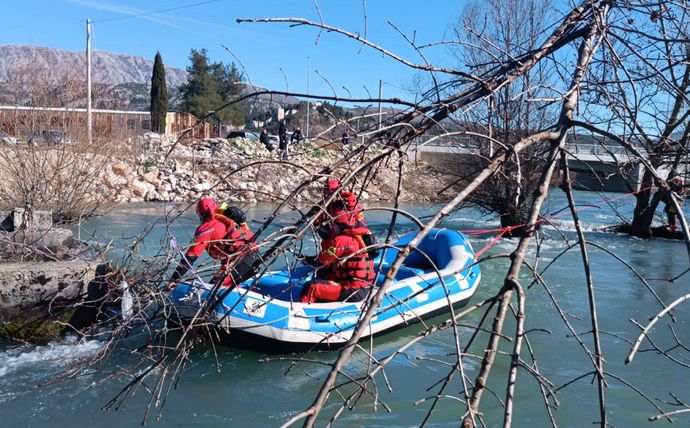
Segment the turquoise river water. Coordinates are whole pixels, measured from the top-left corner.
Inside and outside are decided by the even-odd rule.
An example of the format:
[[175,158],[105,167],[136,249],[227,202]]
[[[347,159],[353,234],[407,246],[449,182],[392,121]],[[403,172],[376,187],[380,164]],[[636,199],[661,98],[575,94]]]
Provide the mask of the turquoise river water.
[[[60,373],[80,358],[95,354],[103,344],[93,340],[75,346],[73,337],[40,346],[0,344],[0,427],[127,427],[140,425],[149,398],[141,389],[117,411],[101,411],[101,407],[118,392],[127,379],[107,376],[132,360],[124,347],[97,366],[71,379],[57,379]],[[290,361],[259,362],[265,355],[231,348],[219,348],[220,373],[216,370],[214,354],[210,345],[196,347],[178,386],[169,399],[159,421],[151,420],[149,426],[182,427],[251,427],[278,426],[311,403],[328,369],[322,365],[301,363],[286,374]],[[678,410],[670,393],[690,404],[690,353],[679,346],[669,352],[684,366],[652,351],[647,341],[630,366],[623,362],[640,329],[630,320],[645,323],[660,310],[659,304],[631,270],[601,250],[590,248],[607,376],[606,398],[609,421],[615,427],[671,426],[667,420],[648,422],[648,417],[661,413],[626,382],[644,393],[665,411]],[[349,427],[368,426],[419,426],[430,405],[416,402],[437,392],[436,382],[448,372],[443,362],[453,362],[454,343],[451,330],[441,330],[418,343],[389,365],[386,372],[393,393],[388,391],[382,379],[378,379],[381,397],[393,411],[375,410],[370,399],[352,411],[344,411],[336,425]],[[579,191],[576,196],[588,240],[613,252],[643,275],[666,304],[690,292],[690,273],[672,282],[664,280],[678,276],[689,266],[685,243],[659,239],[645,240],[597,231],[618,221],[613,207],[629,215],[634,198],[608,193],[603,198],[620,198],[602,205],[602,195]],[[543,375],[558,387],[592,370],[591,362],[567,330],[544,287],[536,284],[527,290],[526,322],[530,341]],[[114,259],[122,256],[122,248],[145,228],[154,225],[146,240],[136,248],[141,255],[154,254],[168,238],[162,219],[165,208],[159,204],[118,208],[105,216],[91,220],[78,231],[84,240],[92,232],[103,242],[112,241]],[[558,259],[543,275],[560,308],[591,349],[589,307],[579,251],[575,248]],[[558,391],[559,408],[553,412],[559,427],[587,427],[598,420],[596,387],[588,376]],[[523,369],[518,376],[513,427],[550,426],[536,381]],[[572,242],[576,236],[568,215],[561,215],[540,232],[540,249],[532,244],[527,261],[533,266],[538,252],[538,269],[542,269],[567,247],[563,236]],[[482,408],[487,426],[501,426],[503,411],[500,402],[505,396],[507,356],[499,356],[489,383],[497,397],[486,393]],[[473,303],[491,295],[501,286],[508,259],[496,259],[482,265],[482,281]],[[453,214],[442,226],[460,230],[496,227],[496,220],[469,208]],[[375,339],[374,353],[378,357],[389,355],[422,329],[418,324]],[[464,406],[452,398],[442,399],[427,426],[458,426]],[[678,340],[690,349],[690,302],[677,308],[673,329]],[[194,214],[185,214],[169,227],[180,242],[188,241],[197,222]],[[652,332],[657,347],[671,349],[676,343],[665,317]],[[555,188],[542,215],[549,216],[567,207],[562,193]],[[381,234],[390,215],[374,210],[368,214],[369,224]],[[489,249],[487,255],[512,251],[518,240],[503,239]],[[354,355],[346,368],[353,373],[365,371],[366,357],[361,352]],[[432,215],[437,206],[408,204],[402,208],[418,216]],[[270,213],[270,205],[248,207],[249,216],[259,222]],[[495,236],[490,234],[471,239],[475,250],[482,248]],[[312,359],[326,363],[338,356],[334,351],[314,354]],[[675,416],[673,426],[690,426],[690,413]],[[456,377],[445,393],[456,396],[462,388]],[[329,416],[339,407],[333,398],[323,413]],[[476,359],[466,359],[470,377],[478,366]],[[411,222],[399,221],[396,231],[412,230]],[[481,337],[471,352],[481,352],[487,338]],[[469,315],[462,323],[477,322],[479,312]],[[526,268],[522,285],[530,285]],[[441,322],[447,318],[440,316],[428,322]],[[530,359],[524,346],[522,358]],[[278,221],[289,222],[289,214]]]

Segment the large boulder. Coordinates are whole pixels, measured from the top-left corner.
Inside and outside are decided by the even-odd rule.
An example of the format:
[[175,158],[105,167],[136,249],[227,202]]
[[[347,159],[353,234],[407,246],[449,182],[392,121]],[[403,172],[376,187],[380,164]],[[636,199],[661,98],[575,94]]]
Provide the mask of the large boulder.
[[60,257],[68,252],[73,243],[73,234],[71,230],[62,228],[52,227],[52,211],[36,211],[28,212],[24,209],[17,208],[8,213],[0,213],[0,260],[15,259],[14,255],[19,255],[19,259],[29,259],[40,260],[46,258]]
[[138,197],[143,199],[148,192],[155,189],[154,185],[148,182],[144,181],[144,178],[138,177],[130,181],[129,187],[133,194]]
[[157,168],[153,167],[154,168],[150,168],[147,172],[143,174],[143,179],[147,182],[153,184],[157,184],[155,183],[159,181],[158,178],[159,172]]
[[112,165],[112,171],[115,175],[123,177],[129,177],[133,171],[133,168],[127,164],[123,162],[117,162]]
[[195,184],[193,187],[194,191],[200,193],[208,190],[211,188],[211,184],[207,182],[200,182],[202,183]]
[[32,211],[28,212],[23,208],[16,208],[9,212],[0,212],[0,231],[5,231],[10,232],[21,229],[30,229],[40,231],[48,230],[53,226],[52,217],[52,211]]

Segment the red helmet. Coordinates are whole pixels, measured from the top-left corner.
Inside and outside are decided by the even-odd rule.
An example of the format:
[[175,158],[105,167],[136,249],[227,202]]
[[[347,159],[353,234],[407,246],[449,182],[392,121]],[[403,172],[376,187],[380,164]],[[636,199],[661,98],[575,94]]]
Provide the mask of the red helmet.
[[352,209],[350,207],[355,205],[357,201],[357,197],[356,196],[353,192],[347,191],[342,191],[340,195],[343,200],[347,203],[348,207],[348,209]]
[[212,216],[215,214],[217,207],[216,201],[212,198],[203,198],[197,202],[196,212],[199,216],[201,220],[203,220]]
[[675,177],[672,181],[672,184],[678,186],[683,186],[684,184],[683,180],[679,177]]
[[341,185],[340,181],[337,179],[329,179],[326,183],[324,187],[324,195],[327,197],[331,195],[339,189]]
[[333,208],[331,212],[333,219],[333,223],[341,227],[352,228],[355,226],[355,221],[354,217],[352,213],[348,212],[347,208],[344,202],[340,201],[336,201]]

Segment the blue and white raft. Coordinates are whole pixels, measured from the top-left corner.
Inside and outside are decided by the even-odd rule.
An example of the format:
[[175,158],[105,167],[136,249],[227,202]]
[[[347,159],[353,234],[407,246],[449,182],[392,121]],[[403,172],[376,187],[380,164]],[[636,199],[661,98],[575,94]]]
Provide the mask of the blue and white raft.
[[[302,286],[312,278],[313,268],[305,265],[289,271],[266,272],[258,279],[251,279],[229,292],[210,313],[208,321],[216,323],[225,344],[272,353],[287,353],[313,349],[335,349],[345,344],[350,339],[367,302],[299,303]],[[459,308],[467,303],[476,290],[481,276],[471,245],[463,234],[453,230],[433,229],[406,259],[389,288],[381,304],[362,338],[400,328],[449,310],[449,304]],[[183,320],[191,320],[210,297],[209,285],[197,281],[181,284],[172,291],[171,297],[176,314]],[[398,250],[389,248],[374,261],[378,273],[376,285],[382,284],[386,273],[398,254]],[[414,231],[393,244],[402,249],[415,235]]]

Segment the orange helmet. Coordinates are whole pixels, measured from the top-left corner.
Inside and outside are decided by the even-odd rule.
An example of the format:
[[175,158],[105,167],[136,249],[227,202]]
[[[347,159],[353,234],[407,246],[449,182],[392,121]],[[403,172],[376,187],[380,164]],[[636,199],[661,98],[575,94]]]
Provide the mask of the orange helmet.
[[202,221],[214,215],[216,211],[217,207],[216,201],[212,198],[203,198],[197,202],[196,212]]

